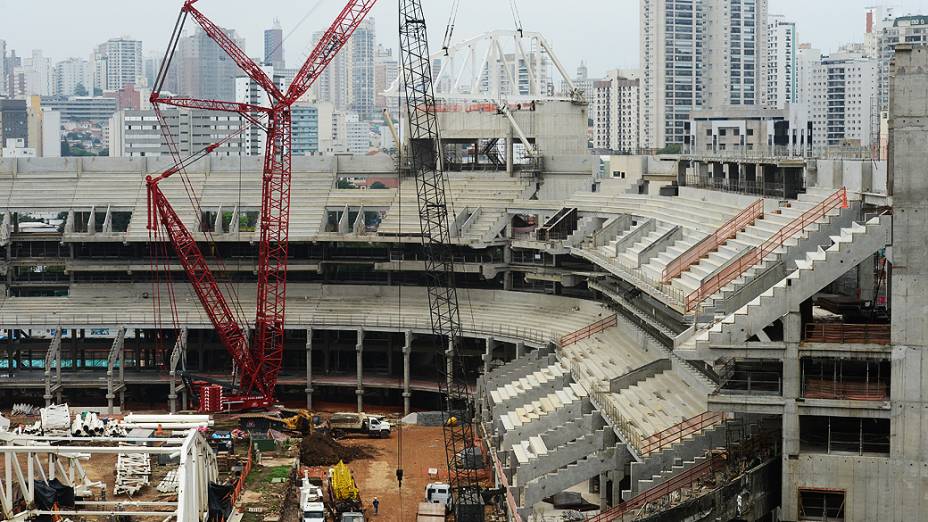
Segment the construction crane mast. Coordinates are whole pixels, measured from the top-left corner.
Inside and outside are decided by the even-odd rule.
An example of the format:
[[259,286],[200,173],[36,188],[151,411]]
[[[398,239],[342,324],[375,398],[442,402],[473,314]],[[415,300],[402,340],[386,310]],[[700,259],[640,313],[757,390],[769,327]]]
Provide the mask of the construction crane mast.
[[[200,301],[224,345],[235,361],[240,375],[238,396],[225,402],[243,408],[267,407],[274,402],[274,391],[282,363],[285,315],[290,201],[292,127],[291,108],[307,91],[345,44],[375,4],[377,0],[350,0],[320,40],[285,92],[220,28],[193,5],[199,0],[186,0],[180,13],[150,99],[161,121],[161,127],[180,167],[148,180],[149,192],[149,229],[163,226]],[[254,339],[250,346],[245,328],[237,322],[231,307],[216,282],[193,236],[185,227],[157,185],[189,164],[180,159],[161,115],[160,105],[236,113],[256,126],[264,119],[267,136],[262,181],[262,199],[259,228],[258,279]],[[238,66],[249,78],[264,90],[270,103],[269,107],[225,101],[163,96],[161,91],[187,17],[192,18],[202,29]]]
[[443,430],[447,466],[454,505],[455,518],[458,522],[483,521],[484,513],[481,489],[472,460],[474,453],[473,407],[467,386],[459,344],[462,332],[457,292],[455,286],[447,191],[448,180],[442,166],[440,138],[428,47],[426,22],[420,0],[399,0],[401,74],[408,116],[409,140],[407,159],[410,172],[415,178],[421,234],[426,257],[425,264],[432,331],[437,345],[439,388],[443,398],[445,419]]

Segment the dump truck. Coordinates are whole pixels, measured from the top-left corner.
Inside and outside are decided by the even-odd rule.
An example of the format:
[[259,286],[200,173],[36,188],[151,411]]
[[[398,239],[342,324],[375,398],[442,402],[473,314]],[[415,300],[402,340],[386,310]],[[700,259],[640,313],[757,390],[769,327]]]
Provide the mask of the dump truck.
[[329,419],[328,424],[332,437],[337,439],[353,433],[362,433],[374,437],[388,438],[391,434],[392,426],[381,417],[362,413],[346,413],[334,413]]
[[358,512],[362,512],[362,507],[359,490],[350,470],[341,460],[329,471],[327,492],[329,508],[332,513],[337,517],[343,513]]

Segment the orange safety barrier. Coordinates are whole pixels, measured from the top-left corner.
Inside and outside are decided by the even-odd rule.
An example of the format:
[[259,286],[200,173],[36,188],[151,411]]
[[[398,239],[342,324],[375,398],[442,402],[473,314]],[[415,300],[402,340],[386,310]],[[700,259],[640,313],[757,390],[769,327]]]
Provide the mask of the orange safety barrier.
[[748,251],[736,261],[703,282],[699,288],[686,297],[685,305],[687,311],[692,310],[707,298],[716,293],[723,287],[744,273],[751,267],[759,263],[771,253],[782,246],[786,240],[800,233],[836,208],[847,208],[847,188],[842,188],[817,205],[808,210],[778,231],[776,234],[759,246]]
[[847,400],[884,401],[889,399],[889,387],[887,383],[875,382],[842,382],[826,379],[817,379],[807,378],[804,383],[802,396],[805,398],[820,399]]
[[806,333],[804,341],[809,342],[852,344],[872,344],[889,345],[891,337],[891,329],[889,324],[855,324],[833,323],[811,323],[806,325]]
[[232,494],[231,503],[233,507],[240,497],[241,493],[244,489],[245,483],[253,465],[253,444],[249,436],[248,447],[248,452],[246,461]]
[[610,522],[619,518],[626,513],[662,498],[676,491],[689,487],[701,479],[714,473],[724,468],[728,458],[723,454],[714,454],[710,459],[666,481],[640,493],[626,502],[620,504],[587,520],[587,522]]
[[667,265],[662,274],[662,282],[666,284],[688,269],[692,265],[698,263],[702,258],[716,251],[722,245],[730,239],[734,238],[741,231],[747,227],[753,225],[755,221],[764,215],[764,199],[758,199],[700,242],[695,245]]
[[727,417],[726,413],[722,412],[708,412],[708,411],[681,422],[667,429],[652,435],[643,440],[639,448],[640,454],[645,456],[668,447],[682,440],[690,435],[694,434],[706,428],[723,422]]
[[570,333],[565,335],[560,338],[560,345],[562,348],[592,336],[606,329],[617,325],[617,315],[613,315]]

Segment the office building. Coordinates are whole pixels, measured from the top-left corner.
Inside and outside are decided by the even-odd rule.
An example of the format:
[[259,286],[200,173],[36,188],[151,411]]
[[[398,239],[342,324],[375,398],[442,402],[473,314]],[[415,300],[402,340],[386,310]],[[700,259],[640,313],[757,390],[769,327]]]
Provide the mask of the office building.
[[[235,94],[234,102],[243,103],[267,107],[271,106],[270,99],[263,88],[249,77],[241,76],[234,80]],[[264,154],[266,145],[266,131],[261,127],[254,125],[250,125],[244,134],[245,146],[245,154],[255,156]],[[273,67],[264,65],[262,69],[277,85],[281,91],[285,91],[289,86],[285,77],[275,71]],[[260,114],[251,114],[256,119],[266,119],[266,115]]]
[[283,32],[279,20],[275,18],[273,28],[264,31],[264,65],[268,65],[273,67],[277,70],[285,69],[285,64],[283,42]]
[[52,97],[42,97],[42,106],[60,112],[62,120],[69,122],[85,122],[106,123],[117,109],[117,101],[115,97],[95,96],[56,96]]
[[0,99],[0,143],[6,144],[7,140],[20,139],[24,141],[24,146],[28,146],[28,127],[27,104],[26,100],[18,99]]
[[357,155],[363,155],[368,153],[371,147],[370,124],[366,121],[361,120],[358,114],[349,113],[344,116],[344,142],[345,152]]
[[[164,89],[179,95],[202,99],[233,101],[235,97],[235,79],[244,74],[237,65],[203,29],[198,28],[193,34],[180,39],[177,51],[165,81]],[[232,30],[224,30],[225,34],[241,48],[245,48],[245,41]]]
[[[335,110],[344,110],[348,103],[348,75],[349,53],[339,52],[331,61],[328,66],[311,88],[313,95],[314,101],[324,103],[331,103]],[[317,45],[325,33],[324,31],[319,31],[313,34],[313,46]]]
[[[180,156],[185,157],[201,150],[236,132],[242,124],[242,118],[235,114],[189,109],[168,108],[161,111]],[[109,155],[113,157],[148,157],[171,156],[171,150],[161,129],[161,125],[154,110],[120,110],[113,115],[109,122],[110,146]],[[210,154],[216,156],[239,156],[245,146],[245,137],[241,137],[223,143]]]

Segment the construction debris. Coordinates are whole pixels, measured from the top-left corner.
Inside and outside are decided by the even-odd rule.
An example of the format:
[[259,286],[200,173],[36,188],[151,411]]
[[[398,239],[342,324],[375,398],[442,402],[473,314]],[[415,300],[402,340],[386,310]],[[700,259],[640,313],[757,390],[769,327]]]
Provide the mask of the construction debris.
[[302,464],[308,466],[331,466],[336,464],[340,461],[348,462],[372,457],[370,451],[363,447],[343,445],[337,442],[328,434],[322,431],[318,431],[303,438],[300,447],[300,456]]
[[11,416],[30,416],[34,414],[40,409],[32,405],[25,403],[19,403],[12,406]]
[[70,410],[66,403],[61,405],[51,405],[40,410],[41,428],[44,433],[50,435],[65,435],[71,426]]
[[176,493],[178,490],[178,483],[177,474],[175,470],[171,470],[167,474],[157,486],[156,490],[162,493]]
[[77,437],[126,437],[128,432],[119,421],[104,419],[100,419],[96,413],[89,412],[85,412],[75,416],[71,424],[71,435]]
[[125,494],[131,496],[135,494],[145,486],[149,484],[151,470],[150,455],[146,453],[123,454],[119,453],[117,460],[116,471],[116,476],[114,488],[114,495]]

